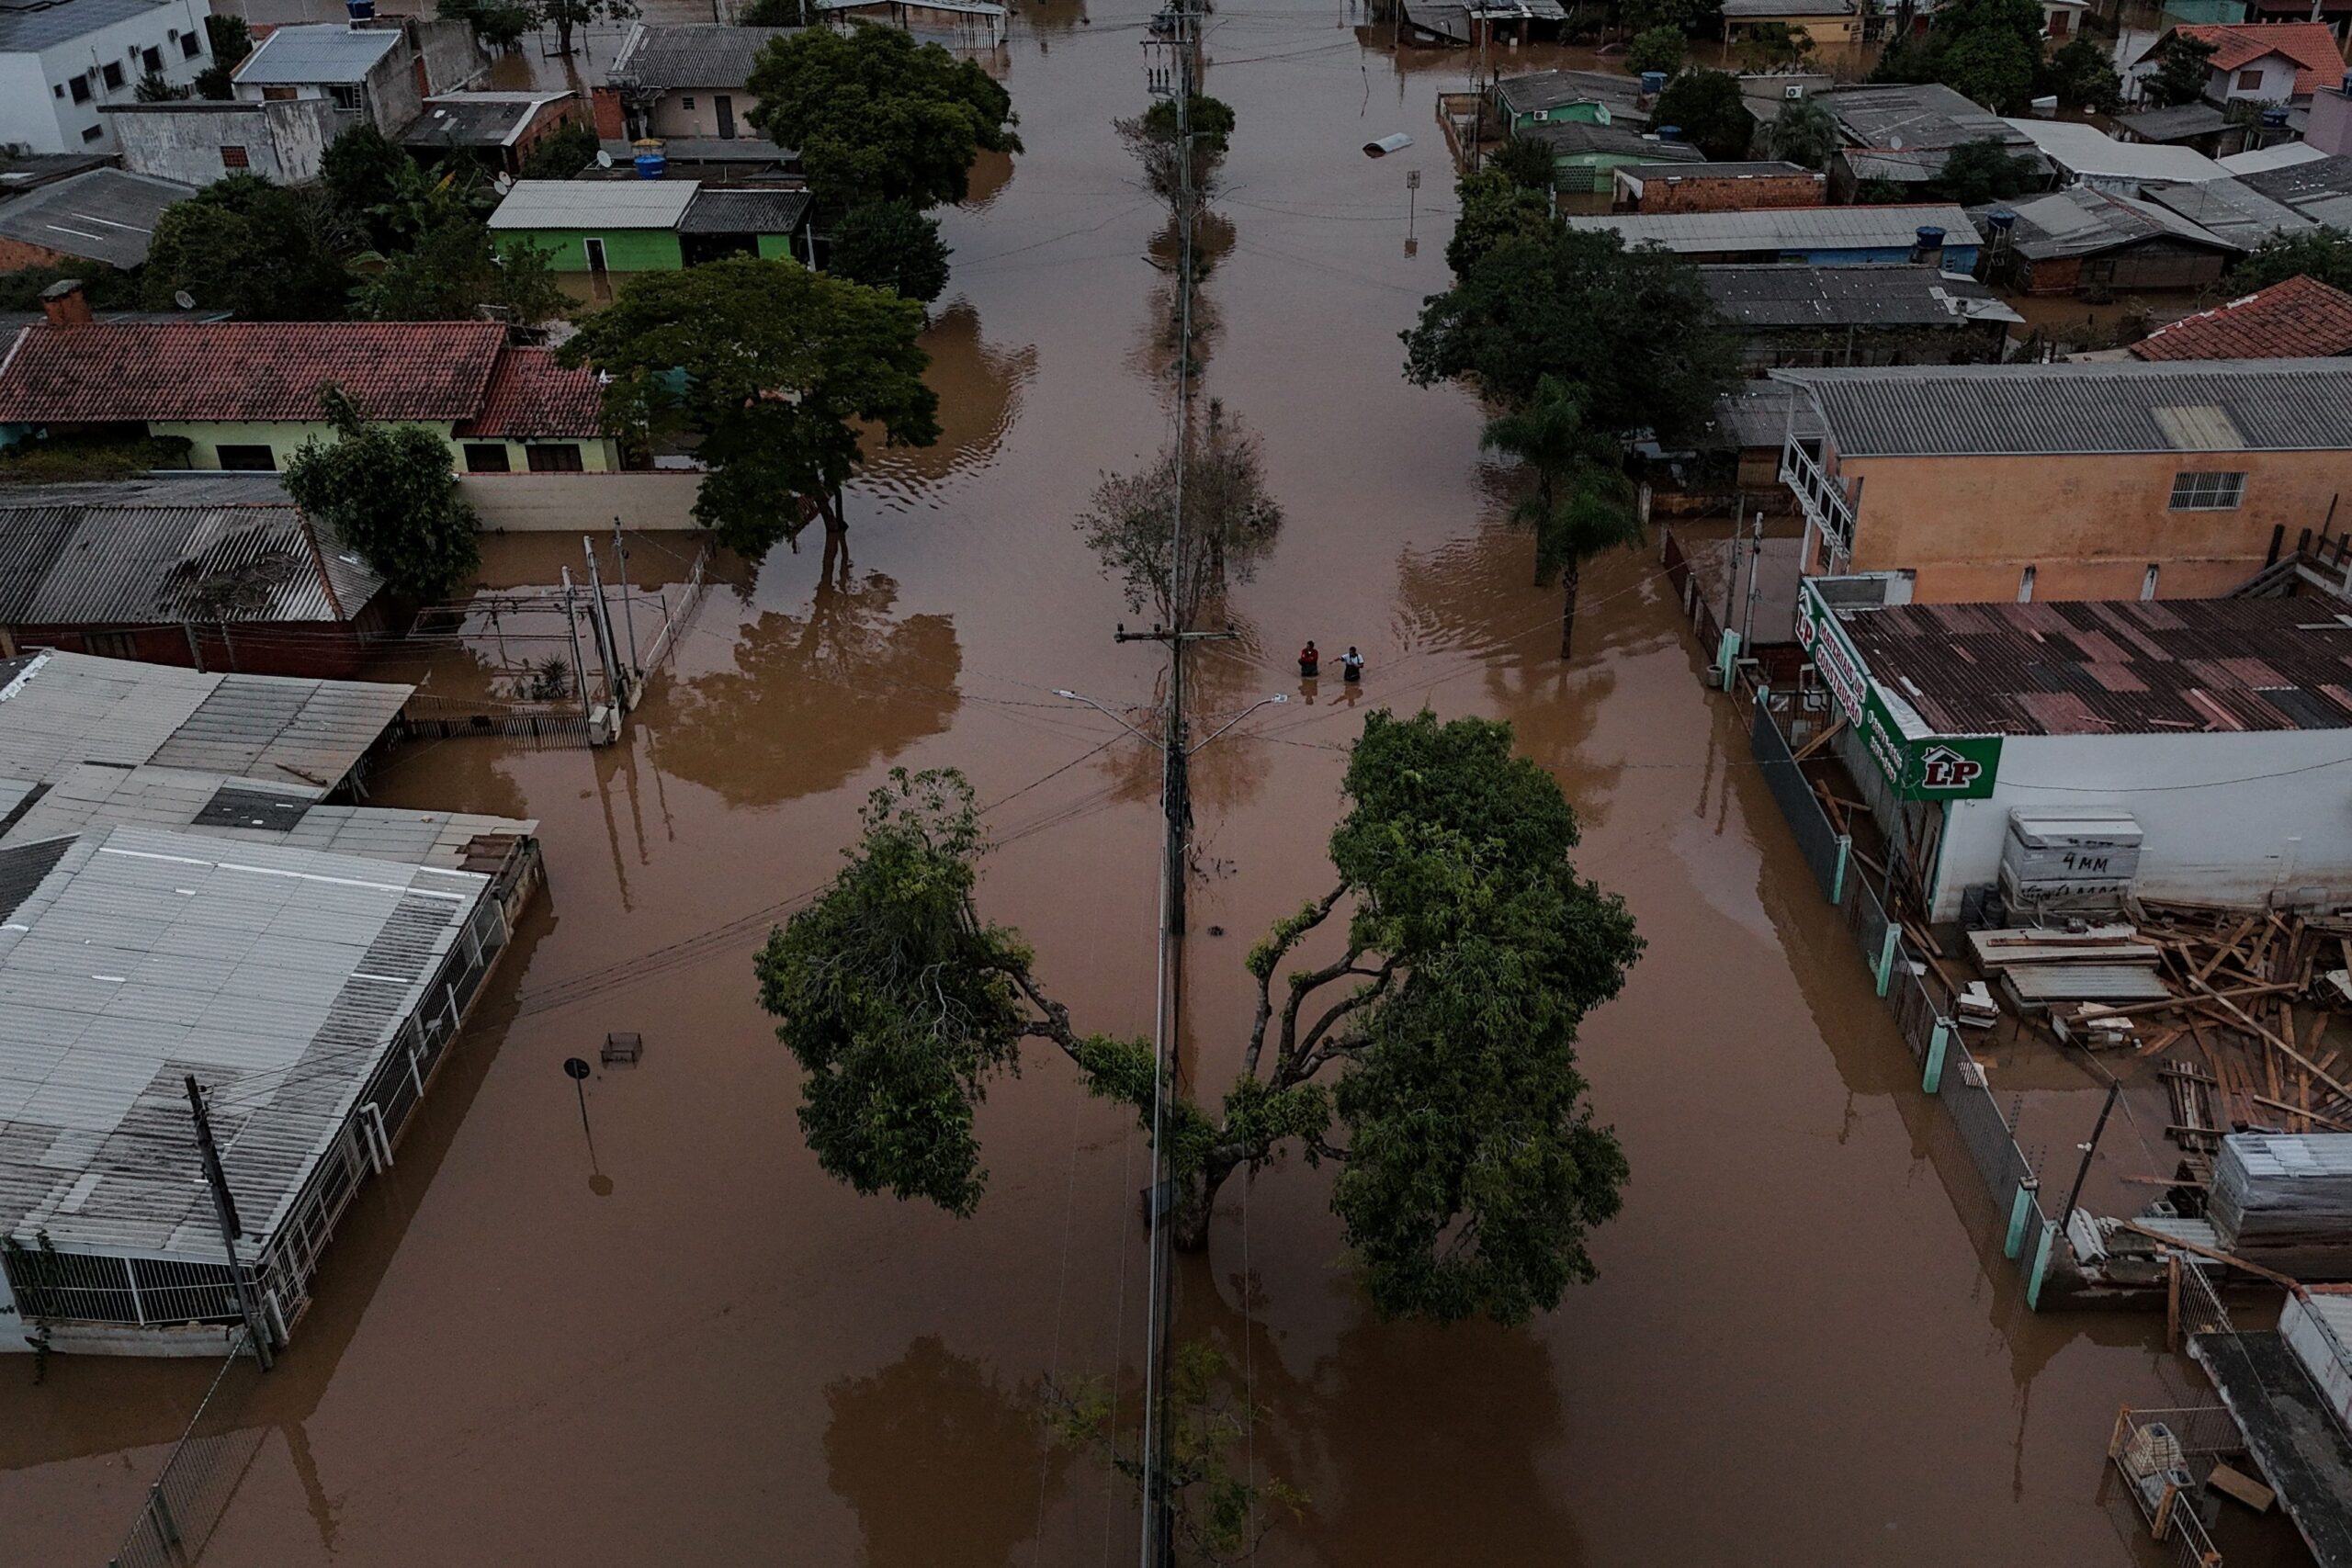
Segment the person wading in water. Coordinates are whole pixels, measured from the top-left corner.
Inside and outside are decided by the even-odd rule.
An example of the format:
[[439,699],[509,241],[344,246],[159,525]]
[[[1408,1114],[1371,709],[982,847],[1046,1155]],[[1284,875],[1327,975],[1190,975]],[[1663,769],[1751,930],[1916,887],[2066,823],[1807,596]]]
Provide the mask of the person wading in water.
[[1311,639],[1306,642],[1298,654],[1299,674],[1304,678],[1316,678],[1319,672],[1319,652],[1315,643]]

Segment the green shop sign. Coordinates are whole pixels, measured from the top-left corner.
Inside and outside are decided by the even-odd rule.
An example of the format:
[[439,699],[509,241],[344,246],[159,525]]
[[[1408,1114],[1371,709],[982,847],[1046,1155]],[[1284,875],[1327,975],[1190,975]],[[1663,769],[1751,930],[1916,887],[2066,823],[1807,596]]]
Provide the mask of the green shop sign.
[[1906,737],[1839,624],[1808,583],[1800,594],[1795,634],[1873,761],[1902,799],[1938,800],[1988,798],[1994,792],[2002,746],[2001,737]]

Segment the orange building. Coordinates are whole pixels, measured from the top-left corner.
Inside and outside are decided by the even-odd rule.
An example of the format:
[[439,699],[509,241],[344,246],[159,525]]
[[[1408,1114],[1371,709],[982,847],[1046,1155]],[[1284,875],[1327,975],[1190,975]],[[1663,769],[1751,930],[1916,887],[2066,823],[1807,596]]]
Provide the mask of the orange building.
[[2341,358],[1992,365],[1779,370],[1824,434],[1784,443],[1781,477],[1795,494],[1806,525],[1801,569],[1808,574],[1884,574],[1889,603],[2217,597],[2239,586],[2301,535],[2352,522],[2341,502],[2352,490],[2352,362]]

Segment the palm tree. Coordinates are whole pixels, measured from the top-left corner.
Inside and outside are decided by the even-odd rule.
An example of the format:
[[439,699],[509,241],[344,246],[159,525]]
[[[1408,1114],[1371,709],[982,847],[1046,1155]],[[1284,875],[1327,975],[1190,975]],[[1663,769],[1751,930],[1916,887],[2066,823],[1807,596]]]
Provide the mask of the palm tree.
[[1636,547],[1644,536],[1631,485],[1623,474],[1620,446],[1611,434],[1587,427],[1580,394],[1557,378],[1542,377],[1529,403],[1491,419],[1483,434],[1483,446],[1519,458],[1535,472],[1536,485],[1512,506],[1510,521],[1533,532],[1537,542],[1536,584],[1544,587],[1558,576],[1564,583],[1561,659],[1569,659],[1582,562],[1609,548]]

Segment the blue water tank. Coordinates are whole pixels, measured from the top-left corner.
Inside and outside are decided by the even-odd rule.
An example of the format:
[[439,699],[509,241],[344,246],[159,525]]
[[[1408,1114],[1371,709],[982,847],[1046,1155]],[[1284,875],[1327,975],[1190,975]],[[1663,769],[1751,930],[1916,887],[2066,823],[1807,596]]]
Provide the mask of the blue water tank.
[[1667,75],[1665,72],[1651,71],[1642,73],[1640,76],[1640,92],[1645,96],[1655,96],[1663,91],[1667,82]]
[[1680,140],[1682,130],[1679,125],[1665,125],[1657,128],[1657,135],[1662,141],[1674,141]]
[[2006,209],[1996,209],[1987,213],[1987,225],[1996,231],[2006,231],[2012,230],[2017,220],[2017,214],[2013,211]]
[[649,180],[661,180],[666,176],[666,152],[659,143],[641,143],[632,161],[638,178]]
[[2282,107],[2262,108],[2259,118],[2262,126],[2268,129],[2277,129],[2286,127],[2289,118],[2289,110]]
[[351,23],[357,24],[372,20],[375,16],[375,0],[345,0],[347,14]]

